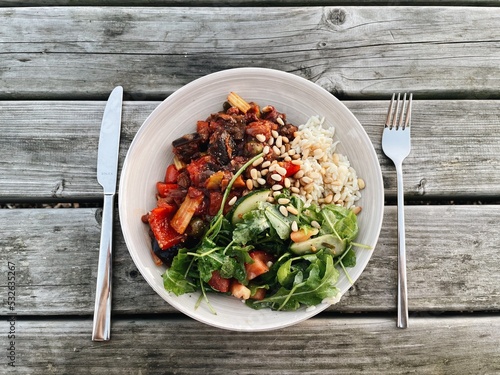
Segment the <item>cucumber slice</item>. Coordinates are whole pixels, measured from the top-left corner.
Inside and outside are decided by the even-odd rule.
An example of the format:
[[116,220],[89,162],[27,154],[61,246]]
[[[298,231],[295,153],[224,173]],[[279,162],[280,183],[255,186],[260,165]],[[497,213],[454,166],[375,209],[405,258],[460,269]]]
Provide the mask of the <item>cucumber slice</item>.
[[337,237],[331,234],[327,234],[304,241],[300,242],[294,243],[290,246],[290,250],[297,255],[301,255],[315,252],[321,249],[326,249],[329,253],[335,257],[340,255],[346,250],[347,246],[347,240],[341,240]]
[[244,214],[257,208],[259,202],[266,202],[268,197],[270,196],[271,191],[267,189],[263,190],[259,190],[253,191],[242,197],[237,201],[229,213],[228,217],[231,222],[233,226],[237,223],[242,221],[242,218]]

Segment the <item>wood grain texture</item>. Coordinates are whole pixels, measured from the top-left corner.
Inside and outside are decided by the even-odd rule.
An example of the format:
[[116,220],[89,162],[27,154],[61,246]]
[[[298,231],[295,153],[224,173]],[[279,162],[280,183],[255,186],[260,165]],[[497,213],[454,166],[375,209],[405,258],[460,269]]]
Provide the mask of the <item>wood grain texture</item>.
[[2,56],[0,63],[0,99],[104,99],[113,85],[122,84],[129,98],[136,100],[159,99],[191,81],[204,75],[227,68],[253,66],[273,68],[297,74],[314,82],[342,98],[379,98],[395,91],[411,90],[422,98],[498,98],[500,46],[500,7],[412,7],[386,6],[383,13],[376,7],[169,7],[66,7],[0,8],[0,49]]
[[[187,2],[186,0],[79,0],[0,0],[0,6],[13,7],[44,6],[162,6],[166,7],[173,6],[259,6],[312,6],[331,5],[332,2],[328,0],[285,0],[272,0],[268,1],[264,0],[199,0]],[[376,0],[336,0],[335,5],[357,6],[362,5],[380,5],[384,6],[391,5],[395,6],[400,5],[409,6],[428,5],[433,3],[429,0],[394,0],[390,1]],[[439,0],[436,5],[443,6],[498,6],[497,0]]]
[[[2,130],[0,137],[0,202],[64,200],[83,201],[101,199],[102,189],[96,179],[97,148],[100,126],[105,102],[69,101],[0,101],[0,122]],[[498,199],[500,192],[500,136],[498,131],[500,102],[492,100],[470,101],[439,101],[415,100],[412,121],[412,152],[404,163],[405,194],[408,199],[419,200]],[[394,199],[396,192],[396,179],[394,165],[382,152],[380,144],[387,109],[388,101],[347,101],[344,102],[359,120],[371,139],[381,164],[387,199]],[[124,102],[119,169],[122,164],[129,146],[139,127],[159,102]],[[200,114],[201,120],[210,114]]]
[[[375,148],[382,167],[387,203],[380,240],[364,273],[341,301],[314,318],[283,330],[253,334],[230,332],[208,327],[177,312],[159,297],[141,276],[128,253],[116,216],[113,282],[112,341],[92,343],[91,336],[101,217],[99,208],[49,209],[0,209],[0,270],[2,274],[0,314],[4,321],[0,373],[30,374],[258,374],[500,374],[500,275],[498,271],[500,239],[498,203],[500,199],[500,89],[500,8],[497,0],[389,0],[325,1],[281,0],[121,0],[0,0],[0,202],[100,202],[103,192],[96,180],[97,143],[105,101],[114,85],[124,85],[125,95],[119,169],[137,129],[161,100],[190,81],[221,69],[248,66],[266,67],[294,73],[320,85],[345,102],[365,128]],[[396,329],[396,242],[395,171],[379,147],[390,94],[410,90],[415,94],[411,153],[405,162],[406,227],[410,329]],[[8,367],[10,316],[6,276],[8,261],[16,264],[15,370]],[[475,205],[452,205],[453,201],[473,201]]]
[[163,317],[159,319],[115,319],[112,324],[111,341],[104,343],[90,342],[92,321],[88,320],[18,320],[16,350],[19,354],[16,365],[16,373],[33,375],[53,373],[90,374],[190,374],[202,372],[206,374],[232,373],[246,375],[277,373],[282,374],[412,374],[497,374],[500,370],[500,353],[497,348],[500,337],[500,318],[496,316],[479,316],[474,319],[459,317],[428,317],[411,319],[411,328],[406,330],[397,329],[392,318],[335,317],[328,319],[314,319],[283,330],[249,334],[230,332],[208,327],[191,320],[174,317]]
[[[500,240],[498,225],[500,214],[497,206],[409,206],[406,211],[409,293],[409,304],[411,312],[478,311],[500,311],[500,276],[498,272]],[[0,239],[0,263],[5,271],[9,261],[17,264],[17,313],[23,315],[88,315],[93,311],[100,227],[99,209],[5,209],[0,211],[0,226],[4,234]],[[348,313],[363,312],[395,312],[397,252],[396,207],[387,207],[379,242],[367,267],[361,277],[338,304],[329,310]],[[155,293],[144,280],[133,263],[125,245],[117,222],[115,228],[115,239],[113,281],[113,314],[142,314],[171,312],[175,311]],[[6,283],[0,285],[1,298],[7,296]],[[7,304],[1,304],[0,314],[8,313]]]

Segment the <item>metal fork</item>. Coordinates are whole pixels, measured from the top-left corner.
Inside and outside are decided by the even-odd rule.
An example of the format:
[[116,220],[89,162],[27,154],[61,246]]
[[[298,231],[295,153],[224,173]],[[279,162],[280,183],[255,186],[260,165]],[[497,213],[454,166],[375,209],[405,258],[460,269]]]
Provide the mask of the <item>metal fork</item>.
[[393,93],[388,112],[382,139],[382,148],[385,155],[391,159],[395,165],[397,176],[397,205],[398,219],[397,223],[398,233],[398,310],[397,327],[402,328],[408,328],[408,312],[407,289],[406,264],[405,230],[404,213],[404,194],[403,185],[402,162],[409,155],[411,148],[410,138],[412,97],[410,92],[408,101],[406,92],[401,102],[401,94],[397,93],[397,101],[395,98],[396,94]]

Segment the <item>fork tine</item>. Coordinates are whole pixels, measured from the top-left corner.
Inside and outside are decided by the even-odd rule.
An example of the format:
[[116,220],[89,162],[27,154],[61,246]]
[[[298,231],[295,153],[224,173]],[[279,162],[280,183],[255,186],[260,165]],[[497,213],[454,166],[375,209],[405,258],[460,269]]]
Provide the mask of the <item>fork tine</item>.
[[386,120],[385,127],[391,127],[391,116],[393,111],[393,107],[395,98],[395,93],[393,93],[390,104],[387,114]]
[[[408,94],[404,93],[401,109],[400,113],[399,114],[399,123],[397,127],[397,129],[404,129],[403,126],[403,121],[405,113],[406,95]],[[399,96],[398,94],[398,98],[399,100]],[[398,99],[398,103],[399,105],[399,101]]]
[[410,93],[409,96],[409,100],[407,105],[406,118],[405,123],[403,129],[410,126],[411,124],[411,119],[412,101],[412,93]]
[[393,120],[391,129],[392,128],[398,129],[397,128],[397,123],[398,115],[400,104],[400,93],[398,93],[397,101],[396,104],[396,108],[393,115]]

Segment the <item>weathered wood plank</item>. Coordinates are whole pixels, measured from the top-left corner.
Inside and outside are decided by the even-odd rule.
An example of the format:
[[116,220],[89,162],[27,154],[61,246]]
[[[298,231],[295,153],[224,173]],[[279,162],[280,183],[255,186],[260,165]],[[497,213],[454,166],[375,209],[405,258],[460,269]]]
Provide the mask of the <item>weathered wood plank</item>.
[[[102,190],[96,179],[97,148],[100,125],[105,102],[68,102],[52,101],[32,102],[0,101],[0,122],[2,129],[0,137],[0,201],[9,202],[28,200],[69,200],[80,201],[101,199]],[[475,101],[437,101],[415,100],[413,113],[412,152],[404,162],[405,192],[408,199],[497,199],[500,195],[500,137],[498,126],[500,102],[487,100]],[[379,156],[383,172],[387,198],[394,199],[396,192],[395,172],[392,163],[381,151],[380,142],[387,109],[388,101],[346,101],[346,105],[351,109],[367,131]],[[120,168],[135,133],[158,102],[124,102],[120,158]],[[209,114],[200,114],[200,118],[205,118]]]
[[[331,1],[327,0],[288,0],[284,1],[278,0],[198,0],[194,1],[178,0],[71,0],[0,0],[0,6],[17,7],[40,6],[166,6],[240,6],[258,6],[262,5],[269,6],[310,6],[331,5]],[[425,5],[429,5],[433,1],[425,0],[398,0],[397,3],[390,3],[380,0],[338,0],[334,3],[338,6],[343,5],[349,6],[370,5],[380,5],[384,6],[397,4],[406,6]],[[440,6],[498,6],[497,0],[441,0],[435,3]]]
[[187,7],[152,8],[136,7],[78,7],[0,8],[0,52],[1,99],[104,99],[113,85],[122,84],[131,99],[158,99],[200,76],[230,67],[255,66],[274,68],[298,74],[317,83],[343,98],[364,98],[385,96],[396,90],[410,90],[422,97],[498,98],[500,47],[500,8],[476,7],[396,7],[347,7],[217,7],[201,8]]
[[[497,206],[408,206],[406,212],[409,291],[410,310],[414,312],[425,311],[435,312],[452,311],[492,311],[500,309],[500,276],[498,272],[500,240],[498,225],[500,214]],[[0,209],[0,227],[4,234],[0,239],[0,264],[6,275],[7,261],[16,264],[16,312],[22,315],[84,315],[93,312],[100,225],[99,211],[95,209]],[[354,286],[331,311],[350,312],[370,311],[391,312],[395,311],[397,254],[396,207],[387,207],[379,243],[364,273]],[[113,281],[113,310],[115,314],[161,313],[174,311],[149,286],[138,272],[125,246],[118,223],[116,222]],[[7,292],[5,279],[0,285],[1,299],[6,300]],[[7,302],[0,305],[0,314],[9,313]]]
[[406,330],[396,329],[393,319],[379,318],[352,318],[340,317],[314,319],[283,330],[249,334],[222,331],[190,320],[167,317],[160,319],[114,319],[112,325],[111,342],[97,343],[90,340],[92,322],[88,320],[17,320],[16,325],[16,374],[44,374],[51,373],[94,374],[193,374],[202,371],[207,374],[233,373],[250,375],[275,373],[286,374],[420,374],[494,374],[500,372],[500,353],[498,346],[500,335],[500,318],[496,316],[473,317],[432,317],[411,319],[411,328]]
[[[0,153],[0,199],[7,201],[27,200],[31,199],[42,200],[52,199],[61,200],[84,200],[102,198],[102,189],[96,180],[97,150],[100,126],[105,105],[105,102],[0,102],[0,122],[2,129],[0,140],[2,146]],[[142,123],[148,115],[159,103],[155,102],[145,103],[128,102],[123,109],[123,117],[120,156],[120,168],[133,137]]]

